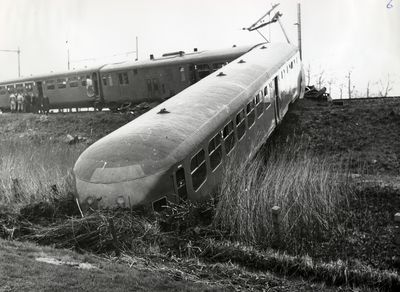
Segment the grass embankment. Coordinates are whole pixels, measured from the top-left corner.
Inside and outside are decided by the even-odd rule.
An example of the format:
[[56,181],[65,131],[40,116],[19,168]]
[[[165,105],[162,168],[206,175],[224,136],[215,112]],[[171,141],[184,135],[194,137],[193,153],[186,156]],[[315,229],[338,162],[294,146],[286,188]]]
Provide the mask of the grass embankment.
[[[128,212],[97,212],[82,218],[74,202],[71,169],[76,159],[85,146],[81,145],[67,145],[34,139],[30,140],[1,142],[1,182],[0,186],[2,211],[0,218],[3,237],[29,241],[57,247],[100,254],[115,258],[116,251],[121,253],[120,261],[139,256],[150,261],[175,263],[173,267],[166,268],[173,280],[202,280],[208,283],[214,281],[225,286],[239,287],[246,285],[265,288],[282,285],[281,281],[271,275],[245,277],[247,268],[265,273],[272,272],[288,277],[300,277],[329,285],[343,285],[361,287],[367,291],[384,290],[394,290],[400,282],[395,263],[390,257],[394,249],[391,210],[384,214],[373,210],[377,205],[390,198],[390,194],[381,199],[375,192],[357,189],[337,166],[307,150],[306,145],[295,144],[277,152],[272,147],[266,156],[260,155],[252,161],[231,161],[232,165],[226,168],[226,177],[217,201],[200,204],[172,205],[163,213],[152,219],[137,218]],[[275,232],[271,209],[275,206],[280,206],[279,237]],[[114,223],[116,234],[114,239],[110,230],[110,218]],[[175,289],[188,289],[184,286]]]

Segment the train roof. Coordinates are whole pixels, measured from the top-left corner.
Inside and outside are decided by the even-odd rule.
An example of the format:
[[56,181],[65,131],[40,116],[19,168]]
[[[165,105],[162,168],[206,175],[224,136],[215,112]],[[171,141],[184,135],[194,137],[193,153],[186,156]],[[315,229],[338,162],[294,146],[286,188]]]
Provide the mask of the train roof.
[[84,68],[69,70],[40,74],[28,76],[19,77],[2,81],[0,81],[0,85],[17,84],[27,82],[39,81],[44,80],[60,77],[64,77],[75,76],[85,75],[88,73],[92,72],[97,71],[102,67],[105,65],[99,65],[97,66],[90,67],[88,68]]
[[[130,172],[134,166],[137,178],[153,174],[167,168],[180,161],[222,125],[232,114],[237,112],[248,101],[248,97],[265,82],[265,76],[272,77],[298,50],[296,46],[285,43],[274,43],[261,45],[217,71],[165,102],[93,144],[79,158],[75,166],[74,173],[81,179],[90,181],[95,169],[108,168],[129,167]],[[132,173],[127,171],[126,176],[112,177],[104,177],[100,180],[103,183],[128,180],[132,180]],[[162,108],[166,109],[169,113],[157,114]],[[223,71],[223,76],[218,75]]]
[[240,55],[244,54],[259,44],[252,44],[254,45],[234,46],[230,48],[212,50],[196,51],[190,53],[186,53],[182,51],[164,54],[163,57],[144,60],[133,61],[129,61],[111,64],[108,64],[101,69],[101,71],[115,71],[120,70],[125,68],[130,69],[133,67],[141,69],[158,66],[167,66],[172,63],[176,65],[183,64],[204,62],[205,59],[210,61],[217,60],[230,59],[228,60],[236,59]]

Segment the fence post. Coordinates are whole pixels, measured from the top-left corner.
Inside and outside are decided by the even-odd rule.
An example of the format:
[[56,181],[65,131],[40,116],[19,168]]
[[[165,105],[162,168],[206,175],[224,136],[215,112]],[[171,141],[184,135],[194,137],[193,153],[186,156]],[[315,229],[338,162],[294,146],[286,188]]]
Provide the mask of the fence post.
[[117,258],[118,257],[120,256],[120,252],[118,244],[117,235],[115,230],[114,223],[112,218],[108,218],[109,225],[111,233],[113,240],[114,249],[116,253]]
[[396,255],[395,257],[396,261],[400,261],[400,213],[396,213],[394,217],[395,225],[396,243]]
[[280,212],[281,211],[279,206],[275,206],[273,207],[272,208],[272,219],[274,231],[275,236],[277,239],[279,244],[281,244],[282,240],[282,236],[280,224],[281,223]]

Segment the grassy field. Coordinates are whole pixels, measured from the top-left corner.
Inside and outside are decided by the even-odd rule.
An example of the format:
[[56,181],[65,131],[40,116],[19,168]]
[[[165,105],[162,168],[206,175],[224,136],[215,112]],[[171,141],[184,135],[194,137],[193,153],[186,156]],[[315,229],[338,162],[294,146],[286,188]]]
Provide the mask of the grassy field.
[[[232,160],[226,168],[226,176],[217,200],[203,204],[170,205],[164,213],[152,218],[138,218],[127,212],[97,212],[82,218],[74,202],[71,169],[77,157],[88,146],[84,143],[68,144],[63,137],[67,134],[86,137],[80,141],[94,141],[136,117],[106,113],[90,113],[42,116],[36,115],[1,115],[0,182],[0,229],[2,261],[0,265],[0,291],[86,290],[132,290],[217,291],[251,290],[256,291],[394,291],[400,286],[395,240],[394,214],[400,211],[399,168],[400,147],[398,131],[400,124],[400,99],[383,99],[374,101],[345,102],[344,106],[335,106],[326,102],[300,100],[293,105],[284,122],[256,158],[250,161]],[[111,233],[110,223],[114,224],[116,237]],[[81,264],[88,264],[92,269],[80,268]]]

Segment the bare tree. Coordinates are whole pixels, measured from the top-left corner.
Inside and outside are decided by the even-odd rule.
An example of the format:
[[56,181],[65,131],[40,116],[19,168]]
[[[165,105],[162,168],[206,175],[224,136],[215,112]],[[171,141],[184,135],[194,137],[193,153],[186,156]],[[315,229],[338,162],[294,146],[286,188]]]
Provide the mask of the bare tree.
[[311,76],[311,67],[310,62],[308,62],[308,65],[309,66],[305,67],[307,82],[307,86],[311,85],[310,84]]
[[320,70],[319,73],[315,75],[317,88],[320,89],[324,86],[323,85],[325,82],[326,76],[325,78],[326,70],[324,67],[322,70],[320,66]]
[[378,90],[380,98],[381,97],[387,97],[389,93],[393,88],[394,81],[393,83],[390,78],[390,74],[388,74],[387,77],[387,79],[383,81],[381,80],[380,80],[376,83],[378,86]]
[[348,74],[348,75],[344,77],[348,79],[348,98],[351,99],[352,97],[352,93],[354,92],[355,88],[355,86],[351,87],[351,79],[352,69],[349,69]]
[[339,86],[340,94],[340,98],[341,100],[343,96],[343,92],[344,84],[340,84]]

